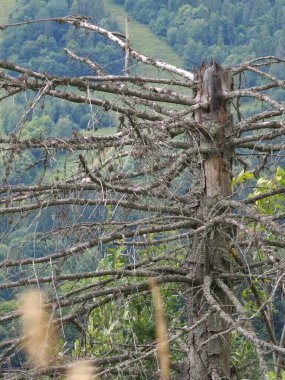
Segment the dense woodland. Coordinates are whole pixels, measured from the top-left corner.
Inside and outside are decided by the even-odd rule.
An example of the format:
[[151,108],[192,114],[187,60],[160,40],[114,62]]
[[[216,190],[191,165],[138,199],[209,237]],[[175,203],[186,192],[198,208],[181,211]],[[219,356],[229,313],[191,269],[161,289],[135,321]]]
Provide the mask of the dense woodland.
[[[122,69],[122,56],[121,50],[107,43],[95,34],[80,32],[75,28],[66,26],[61,27],[51,22],[26,26],[21,33],[11,29],[4,32],[1,42],[1,58],[42,72],[46,72],[58,75],[80,75],[93,74],[91,69],[71,60],[62,50],[66,48],[90,59],[95,59],[108,73],[119,73]],[[34,117],[25,133],[35,136],[43,133],[47,135],[62,137],[67,135],[74,130],[85,128],[95,129],[111,125],[113,121],[100,116],[100,110],[94,119],[87,107],[70,105],[63,102],[53,106],[47,101],[35,110]],[[18,0],[9,20],[13,23],[29,19],[40,19],[71,14],[80,14],[87,15],[101,26],[116,30],[116,23],[112,21],[112,17],[105,12],[102,0],[90,2],[86,1],[52,1],[39,0],[24,1]],[[16,97],[12,110],[8,107],[1,107],[0,125],[3,133],[10,133],[20,113],[24,111],[24,104],[25,100],[20,97]],[[39,123],[42,127],[38,128]]]
[[[123,6],[130,16],[147,25],[151,31],[163,39],[182,57],[184,67],[188,69],[198,66],[204,60],[216,59],[220,64],[231,65],[262,55],[271,55],[284,56],[285,42],[285,0],[274,1],[264,0],[254,3],[246,1],[189,1],[179,0],[175,1],[129,0],[113,0],[117,4]],[[123,66],[121,51],[94,34],[80,32],[74,28],[65,26],[61,29],[52,23],[29,25],[20,33],[12,29],[4,32],[1,41],[1,58],[30,67],[35,70],[56,74],[71,73],[75,75],[83,75],[92,72],[76,62],[72,62],[68,56],[61,53],[64,48],[76,51],[81,55],[97,62],[109,73],[121,73]],[[59,3],[55,1],[32,0],[26,1],[17,0],[16,6],[11,14],[10,23],[31,19],[37,19],[74,14],[89,16],[97,24],[112,30],[119,30],[115,19],[105,11],[103,0],[89,2],[82,0],[64,0]],[[63,120],[70,129],[107,126],[111,123],[103,118],[101,125],[92,125],[92,119],[85,109],[70,110],[68,120]],[[62,112],[57,109],[50,110],[46,103],[43,123],[54,136],[63,133],[56,125]],[[10,130],[21,108],[19,103],[11,113],[3,110],[1,114],[3,132]],[[282,69],[273,68],[273,71],[280,70],[277,74],[283,76]]]
[[[166,268],[171,260],[164,256],[175,257],[176,262],[167,275],[184,274],[185,236],[184,218],[190,217],[181,199],[188,196],[189,184],[193,179],[190,164],[167,182],[169,193],[165,199],[173,213],[166,213],[166,220],[159,213],[133,208],[114,207],[112,201],[120,199],[120,186],[128,187],[126,200],[131,201],[163,206],[165,193],[152,203],[157,194],[152,192],[151,183],[172,170],[172,157],[178,157],[184,149],[193,149],[190,133],[173,129],[167,137],[169,151],[162,158],[155,143],[165,140],[164,132],[157,135],[150,119],[136,117],[136,112],[148,110],[157,125],[182,111],[168,92],[161,94],[162,107],[156,109],[147,96],[141,104],[123,91],[114,96],[103,92],[99,95],[109,104],[102,107],[86,102],[71,102],[43,95],[31,112],[26,113],[42,90],[36,85],[46,80],[31,77],[30,89],[22,89],[12,97],[9,92],[0,99],[0,133],[3,140],[0,172],[4,207],[15,207],[22,202],[35,202],[35,211],[2,213],[1,220],[0,263],[11,258],[18,260],[46,257],[82,243],[88,245],[89,240],[106,236],[106,244],[99,243],[86,249],[86,254],[42,266],[37,274],[42,278],[60,274],[71,276],[76,272],[113,271],[114,277],[100,276],[104,286],[109,284],[120,287],[134,286],[132,281],[117,274],[138,261],[151,260],[146,269],[156,273],[156,257],[163,257],[161,264]],[[240,63],[260,56],[275,55],[281,57],[285,55],[285,0],[232,1],[228,0],[111,0],[133,18],[145,25],[171,47],[183,59],[183,68],[189,70],[213,59],[226,66],[236,67]],[[100,75],[124,75],[124,51],[107,39],[73,23],[47,21],[1,30],[0,60],[10,62],[54,78],[93,76],[99,72],[63,53],[65,48],[100,65]],[[266,103],[266,95],[272,95],[276,102],[284,100],[284,84],[267,86],[261,98],[234,100],[234,121],[241,129],[233,170],[232,188],[234,201],[260,196],[255,204],[257,211],[270,218],[274,214],[280,214],[280,226],[283,221],[285,195],[276,191],[285,184],[284,160],[282,151],[266,151],[261,142],[260,151],[248,152],[246,144],[257,142],[259,130],[268,132],[268,141],[283,143],[284,135],[276,130],[283,125],[282,113],[278,111],[272,138],[264,125],[248,127],[241,120],[249,120],[253,113],[271,112],[276,104]],[[61,355],[106,357],[110,354],[119,356],[128,347],[137,347],[140,354],[144,354],[142,347],[155,340],[155,324],[150,293],[134,295],[130,292],[131,298],[108,303],[101,297],[102,307],[92,309],[87,318],[79,313],[78,320],[66,325],[59,344]],[[30,20],[79,15],[90,17],[89,21],[109,30],[122,32],[116,18],[104,8],[104,0],[17,0],[7,24],[16,24]],[[263,267],[257,269],[253,281],[236,286],[237,298],[244,307],[246,315],[253,315],[253,325],[260,339],[268,340],[272,338],[260,310],[264,301],[277,342],[283,336],[284,308],[282,286],[262,277]],[[0,271],[0,281],[4,284],[0,289],[0,337],[4,342],[17,334],[19,325],[12,315],[17,306],[16,298],[22,289],[6,286],[23,278],[34,279],[34,267],[3,267]],[[250,221],[239,247],[251,265],[261,262],[267,263],[268,254],[272,252],[280,259],[284,253],[283,241],[279,242],[279,248],[259,245],[257,236],[271,241],[276,238],[278,229],[268,230],[262,221],[239,214]],[[263,375],[254,343],[233,331],[231,367],[236,371],[236,379],[244,377],[257,380]],[[59,296],[65,315],[72,314],[82,294],[82,310],[91,289],[101,291],[90,277],[75,280],[42,286],[51,298]],[[176,333],[186,328],[185,303],[181,283],[165,282],[163,292],[167,325]],[[106,188],[111,200],[109,204],[100,201],[96,207],[92,206],[94,196],[99,197],[101,188],[89,172],[89,167],[97,168],[107,182],[112,180],[118,186]],[[240,76],[235,77],[235,88],[256,86],[270,79],[240,69]],[[149,360],[143,372],[132,375],[114,375],[116,379],[157,379],[157,363],[155,358]],[[86,97],[96,96],[98,90],[85,90],[85,82],[76,88],[63,82],[58,88],[74,95],[85,91]],[[37,190],[34,194],[10,193],[5,188],[47,186],[52,191],[47,195]],[[176,203],[185,211],[179,228],[160,232],[159,227],[167,221],[176,223]],[[183,335],[171,348],[171,361],[179,363],[186,353],[180,348],[186,344]],[[279,65],[264,62],[264,73],[285,79],[284,62]],[[20,366],[25,358],[22,351],[15,350],[3,368]],[[124,138],[122,145],[113,143],[116,138],[103,137],[96,142],[97,130],[104,136],[117,128]],[[5,137],[10,142],[32,140],[31,148],[6,149]],[[182,107],[189,106],[186,125],[192,129],[193,103],[181,95]],[[133,111],[135,122],[119,112],[108,113],[118,104]],[[276,379],[269,349],[263,352],[272,380]],[[37,143],[52,138],[63,144],[53,150]],[[28,79],[11,69],[4,72],[24,82]],[[121,239],[107,239],[118,227],[123,230]],[[60,202],[68,198],[85,200],[75,205]],[[89,143],[85,151],[82,141],[94,138],[94,151]],[[9,357],[9,348],[0,345],[1,355]],[[178,76],[170,74],[181,86],[182,95],[186,91]],[[277,193],[263,200],[262,194],[270,190]],[[268,271],[277,277],[281,272],[276,266]],[[110,378],[111,372],[103,367],[102,378]],[[192,88],[184,77],[186,90],[192,95]],[[171,107],[167,110],[164,101],[169,94]],[[47,199],[47,206],[37,210],[37,205]],[[59,202],[57,207],[49,207],[49,201]],[[140,153],[140,144],[145,144],[145,154]],[[130,241],[137,238],[137,246],[131,246]],[[144,184],[148,191],[137,192]],[[142,85],[140,89],[144,95],[148,90]],[[156,174],[147,175],[150,166]],[[114,163],[110,157],[110,151],[115,156]],[[141,226],[147,230],[145,234],[140,232]],[[71,148],[64,146],[66,140]],[[157,69],[159,79],[163,77]],[[270,293],[274,287],[274,298]]]
[[[148,26],[150,30],[168,43],[182,58],[184,68],[198,67],[201,62],[216,59],[219,63],[231,66],[243,61],[262,55],[271,55],[284,56],[285,42],[285,0],[272,1],[266,0],[253,2],[243,1],[198,1],[172,0],[166,1],[138,0],[113,0],[114,3],[123,6],[130,16]],[[89,68],[71,60],[67,55],[62,54],[63,49],[67,48],[99,63],[107,73],[121,73],[123,68],[122,51],[103,40],[101,36],[76,30],[76,28],[65,26],[61,27],[52,23],[46,23],[35,25],[27,25],[20,34],[15,30],[10,29],[2,33],[0,58],[22,64],[35,70],[61,75],[71,73],[75,75],[84,75],[92,72]],[[56,1],[33,0],[25,1],[18,0],[10,18],[11,23],[32,19],[37,19],[74,14],[90,16],[94,23],[113,30],[119,29],[116,19],[106,12],[103,1],[68,0]],[[98,128],[111,125],[113,121],[99,116],[94,121],[86,106],[71,107],[67,117],[61,120],[61,107],[64,109],[70,105],[62,104],[51,108],[47,100],[43,111],[37,109],[36,114],[40,119],[45,131],[56,136],[61,136],[79,128]],[[10,132],[19,114],[24,109],[19,98],[12,111],[1,107],[0,126],[4,133]],[[273,73],[284,77],[283,68],[272,67]],[[66,128],[59,128],[58,120],[66,125]],[[31,121],[30,130],[34,131],[34,123]]]
[[[184,67],[190,69],[198,65],[204,60],[216,59],[220,64],[231,65],[262,55],[284,55],[285,37],[285,0],[234,1],[228,0],[200,1],[188,0],[111,0],[116,4],[121,5],[128,13],[133,18],[148,26],[152,32],[164,39],[179,55],[183,57]],[[94,58],[109,72],[119,72],[122,68],[118,50],[109,44],[103,43],[99,36],[91,35],[87,38],[72,28],[64,27],[63,31],[56,25],[48,23],[32,28],[28,26],[23,33],[19,34],[13,30],[5,32],[1,47],[1,57],[17,62],[19,61],[38,70],[62,74],[68,62],[68,58],[61,55],[62,49],[67,47],[71,50],[78,50],[83,55]],[[71,14],[78,14],[91,17],[96,24],[116,30],[116,23],[111,14],[106,14],[103,0],[97,0],[90,3],[84,0],[64,0],[60,2],[52,1],[35,0],[23,1],[17,0],[16,8],[11,15],[11,22],[15,22],[29,19],[53,17]],[[84,69],[74,62],[71,69],[74,74],[84,74]],[[46,58],[37,59],[34,55],[35,51],[41,53]]]
[[239,1],[231,0],[159,0],[155,1],[149,0],[112,0],[118,4],[122,4],[132,17],[148,25],[153,32],[165,39],[175,51],[183,57],[184,66],[189,69],[200,64],[204,60],[213,58],[221,63],[231,65],[262,55],[284,55],[285,43],[285,0],[255,0],[249,1],[243,0]]

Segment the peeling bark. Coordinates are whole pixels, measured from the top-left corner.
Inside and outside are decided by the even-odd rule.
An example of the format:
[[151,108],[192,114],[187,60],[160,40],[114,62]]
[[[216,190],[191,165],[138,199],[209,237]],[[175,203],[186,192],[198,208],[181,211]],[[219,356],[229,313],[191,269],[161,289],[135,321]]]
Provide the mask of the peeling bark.
[[[208,147],[210,151],[215,147],[219,147],[219,154],[200,156],[200,162],[196,162],[196,170],[200,170],[198,177],[203,185],[203,190],[197,190],[197,196],[200,202],[196,212],[202,220],[207,220],[213,212],[222,214],[228,210],[214,210],[217,198],[221,196],[231,196],[231,153],[227,150],[225,142],[227,137],[231,132],[232,127],[229,102],[225,100],[224,93],[232,87],[230,70],[225,70],[214,62],[208,67],[202,66],[196,75],[199,83],[199,88],[195,98],[209,103],[209,108],[205,111],[200,110],[194,114],[195,121],[204,124],[204,133],[196,137],[201,147]],[[226,331],[227,327],[216,312],[212,312],[209,317],[189,334],[189,358],[188,369],[184,375],[184,380],[203,380],[230,379],[230,334]],[[222,231],[214,226],[194,241],[191,251],[188,255],[193,267],[193,274],[196,278],[195,283],[203,284],[204,276],[209,275],[215,278],[215,272],[230,271],[229,240],[230,231]],[[195,291],[187,290],[185,294],[190,327],[199,320],[210,310],[201,288]],[[229,302],[219,289],[213,289],[216,298],[226,312],[230,312]]]

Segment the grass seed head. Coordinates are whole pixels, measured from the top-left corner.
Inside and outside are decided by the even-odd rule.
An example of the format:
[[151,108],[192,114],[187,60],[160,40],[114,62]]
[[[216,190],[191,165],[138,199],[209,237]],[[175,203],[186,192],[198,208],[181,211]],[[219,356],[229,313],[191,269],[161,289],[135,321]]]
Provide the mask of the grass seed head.
[[169,380],[169,366],[170,368],[169,359],[169,352],[167,332],[167,328],[164,315],[164,307],[159,288],[156,283],[155,279],[151,278],[149,280],[149,284],[151,291],[152,295],[153,303],[155,307],[156,321],[156,329],[157,349],[157,353],[160,365],[161,375],[161,380]]
[[19,299],[19,308],[21,313],[22,331],[24,342],[24,348],[31,362],[37,367],[47,367],[54,359],[56,352],[57,342],[55,330],[53,326],[51,318],[45,307],[46,299],[45,295],[37,290],[29,290],[22,294]]
[[94,380],[98,379],[95,374],[95,373],[94,369],[92,365],[86,361],[79,361],[73,366],[68,370],[67,376],[67,380]]

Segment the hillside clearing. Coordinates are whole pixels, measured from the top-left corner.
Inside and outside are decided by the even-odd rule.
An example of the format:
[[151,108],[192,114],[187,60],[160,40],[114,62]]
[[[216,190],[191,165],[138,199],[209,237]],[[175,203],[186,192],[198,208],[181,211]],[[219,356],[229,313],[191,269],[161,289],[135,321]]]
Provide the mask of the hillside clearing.
[[[145,54],[150,57],[161,60],[176,66],[181,67],[182,65],[182,61],[180,57],[161,39],[156,36],[148,29],[148,27],[131,18],[130,21],[130,30],[131,46],[137,50]],[[111,0],[105,0],[104,3],[105,10],[110,13],[111,17],[117,22],[121,30],[124,31],[125,26],[125,19],[128,15],[122,7],[113,4]],[[152,68],[149,73],[146,73],[146,67],[142,68],[142,64],[138,64],[138,66],[134,68],[135,70],[134,74],[153,74],[158,72]]]
[[1,0],[1,4],[0,21],[0,25],[2,25],[6,23],[9,13],[13,12],[12,11],[14,6],[15,6],[16,0]]

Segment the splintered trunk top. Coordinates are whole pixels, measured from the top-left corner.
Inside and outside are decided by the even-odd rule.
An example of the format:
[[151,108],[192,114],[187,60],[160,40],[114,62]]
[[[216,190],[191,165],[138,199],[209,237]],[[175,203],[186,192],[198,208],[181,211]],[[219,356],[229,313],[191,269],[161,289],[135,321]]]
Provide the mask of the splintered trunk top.
[[[199,380],[230,379],[230,335],[227,331],[227,327],[213,307],[208,298],[213,296],[217,303],[222,306],[224,311],[230,312],[227,299],[220,289],[215,285],[215,274],[224,271],[229,271],[230,267],[229,247],[231,231],[213,225],[194,239],[189,254],[189,265],[193,267],[193,275],[201,286],[192,290],[188,289],[185,293],[189,322],[189,326],[198,325],[190,332],[189,341],[189,359],[188,372],[184,375],[184,379]],[[196,159],[195,167],[199,178],[204,185],[197,190],[198,205],[196,211],[198,216],[204,221],[209,220],[209,216],[226,213],[227,209],[215,209],[217,198],[231,196],[232,156],[232,152],[226,147],[226,141],[232,130],[232,121],[229,102],[225,100],[224,93],[232,88],[232,80],[230,70],[221,67],[214,62],[209,66],[202,65],[196,75],[198,85],[196,97],[200,102],[208,104],[208,108],[194,112],[194,118],[199,124],[199,130],[196,137],[200,147],[214,148],[213,152],[218,149],[218,153],[209,154],[205,157],[201,154]],[[205,282],[209,277],[214,281],[207,298]]]

